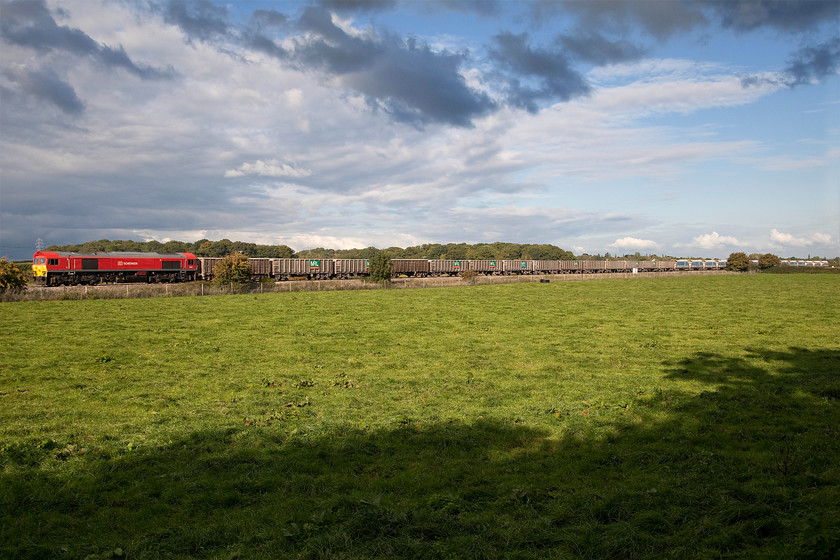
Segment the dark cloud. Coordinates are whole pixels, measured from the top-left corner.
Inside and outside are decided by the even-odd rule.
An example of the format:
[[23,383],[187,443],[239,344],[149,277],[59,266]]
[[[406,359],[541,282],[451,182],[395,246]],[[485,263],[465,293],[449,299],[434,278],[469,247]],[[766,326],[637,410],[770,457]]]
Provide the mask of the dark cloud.
[[164,16],[166,22],[178,26],[191,39],[202,41],[210,41],[227,35],[230,29],[226,7],[218,6],[207,0],[171,0],[162,8]]
[[827,76],[837,74],[840,60],[840,37],[836,37],[820,45],[801,49],[795,53],[785,71],[788,85],[792,87],[803,85],[816,81]]
[[162,70],[136,64],[131,60],[122,47],[115,48],[98,43],[81,30],[58,25],[46,6],[43,0],[19,0],[2,4],[3,16],[0,20],[0,35],[7,43],[36,50],[40,53],[56,51],[68,53],[78,56],[88,56],[111,68],[121,68],[142,79],[156,79],[172,77],[173,73],[172,69]]
[[20,69],[10,69],[3,72],[4,76],[13,84],[13,88],[7,88],[5,95],[33,97],[41,101],[45,101],[55,106],[65,113],[71,115],[76,115],[84,112],[84,106],[71,85],[61,79],[56,73],[49,69],[44,69],[35,71]]
[[568,53],[578,59],[598,65],[603,65],[639,59],[645,54],[645,49],[625,40],[612,41],[596,33],[591,32],[587,33],[582,33],[573,36],[567,35],[560,35],[557,40],[559,45]]
[[397,0],[318,0],[317,4],[326,9],[342,12],[382,11],[393,9],[397,4]]
[[676,33],[716,24],[722,27],[746,32],[766,28],[792,32],[804,32],[824,23],[837,22],[840,15],[840,4],[835,0],[715,0],[653,1],[600,0],[596,1],[565,0],[538,0],[532,7],[535,20],[544,20],[562,13],[568,13],[578,17],[582,29],[624,33],[639,29],[659,39],[667,39]]
[[342,84],[365,96],[370,106],[385,111],[397,120],[418,125],[436,121],[461,126],[470,126],[472,119],[494,109],[494,104],[486,95],[470,89],[459,72],[466,55],[432,51],[428,46],[420,45],[414,40],[403,41],[393,36],[376,37],[351,36],[333,24],[328,12],[311,7],[305,11],[299,22],[299,27],[311,36],[296,39],[294,53],[286,53],[292,62],[302,69],[315,69],[339,78]]
[[579,28],[587,32],[595,30],[601,33],[610,33],[627,34],[639,29],[659,39],[666,39],[675,33],[689,30],[708,23],[701,4],[693,1],[647,1],[605,0],[591,1],[569,0],[540,0],[533,4],[534,18],[538,21],[543,21],[560,13],[570,13],[580,19]]
[[498,63],[502,74],[507,79],[507,91],[509,102],[513,105],[535,113],[538,109],[537,101],[558,100],[565,101],[589,93],[590,88],[580,73],[571,68],[570,61],[560,49],[548,50],[541,48],[532,48],[528,43],[528,35],[505,32],[495,36],[493,45],[488,48],[489,56]]
[[741,85],[745,88],[769,84],[793,88],[819,81],[828,76],[836,75],[840,69],[840,37],[835,37],[823,43],[815,46],[804,47],[795,52],[790,58],[787,65],[781,73],[775,76],[761,75],[748,75],[741,77]]
[[256,24],[259,27],[280,27],[285,26],[288,22],[288,18],[285,14],[272,10],[256,10],[252,15],[252,23]]
[[759,28],[768,27],[783,31],[802,32],[826,22],[837,22],[840,15],[840,3],[836,0],[734,0],[724,1],[704,0],[703,4],[711,9],[718,18],[723,27],[744,31],[752,31]]

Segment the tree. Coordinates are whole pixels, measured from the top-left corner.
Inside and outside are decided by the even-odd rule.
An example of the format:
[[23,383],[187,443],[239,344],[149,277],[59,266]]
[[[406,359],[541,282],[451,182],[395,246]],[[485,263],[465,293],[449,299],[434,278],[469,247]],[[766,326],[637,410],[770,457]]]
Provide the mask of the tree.
[[216,263],[214,270],[214,282],[220,285],[235,283],[242,283],[250,280],[252,271],[250,262],[247,256],[239,252],[234,252],[226,256]]
[[743,252],[736,252],[730,254],[727,260],[727,269],[731,271],[744,271],[748,270],[750,263],[749,257]]
[[767,253],[759,256],[758,260],[759,268],[763,270],[769,268],[774,267],[781,266],[781,259],[777,256],[773,254]]
[[25,291],[27,283],[26,275],[12,262],[9,262],[5,256],[0,261],[0,294],[7,293],[17,293]]
[[379,251],[369,258],[369,269],[370,279],[377,282],[382,282],[390,280],[393,274],[393,271],[391,265],[391,258],[383,251]]

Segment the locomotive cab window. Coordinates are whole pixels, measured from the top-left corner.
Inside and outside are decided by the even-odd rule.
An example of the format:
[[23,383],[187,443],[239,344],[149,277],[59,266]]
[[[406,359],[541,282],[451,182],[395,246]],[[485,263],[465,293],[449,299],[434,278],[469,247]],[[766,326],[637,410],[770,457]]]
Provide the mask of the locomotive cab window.
[[[47,264],[51,266],[56,266],[59,264],[59,260],[56,258],[51,258],[53,259],[48,259],[48,263]],[[44,260],[45,259],[41,259],[41,263],[43,264]]]

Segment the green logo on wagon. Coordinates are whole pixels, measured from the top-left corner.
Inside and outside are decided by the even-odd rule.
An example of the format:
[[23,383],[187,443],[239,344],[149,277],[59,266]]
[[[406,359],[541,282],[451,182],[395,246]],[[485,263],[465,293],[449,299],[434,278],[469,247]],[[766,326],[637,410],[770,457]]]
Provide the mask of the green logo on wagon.
[[496,266],[496,261],[492,260],[494,261],[490,261],[490,268],[495,268]]
[[461,266],[461,261],[459,260],[457,260],[453,262],[453,267],[456,268],[460,268]]
[[319,260],[309,260],[309,268],[320,268],[321,266],[321,261]]

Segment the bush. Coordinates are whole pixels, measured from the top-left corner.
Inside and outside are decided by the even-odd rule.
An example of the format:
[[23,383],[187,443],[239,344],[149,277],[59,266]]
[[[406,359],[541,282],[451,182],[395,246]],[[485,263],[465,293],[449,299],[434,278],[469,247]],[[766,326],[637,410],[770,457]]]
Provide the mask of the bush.
[[214,283],[221,285],[233,283],[242,283],[250,281],[252,272],[251,264],[247,256],[239,252],[234,252],[226,256],[216,263],[214,271]]
[[26,290],[27,280],[26,275],[13,262],[9,262],[5,256],[0,261],[0,294],[7,293],[19,293]]
[[727,269],[733,271],[745,271],[749,269],[750,261],[746,253],[740,252],[730,254],[727,260]]
[[773,267],[777,267],[781,266],[781,259],[777,256],[773,254],[767,253],[759,256],[758,260],[759,268],[763,270]]
[[370,279],[377,282],[382,282],[390,280],[393,274],[393,270],[391,264],[391,257],[382,251],[377,251],[369,260],[369,269]]
[[469,269],[467,270],[463,270],[460,274],[461,279],[466,282],[475,283],[476,278],[478,273],[474,270]]

